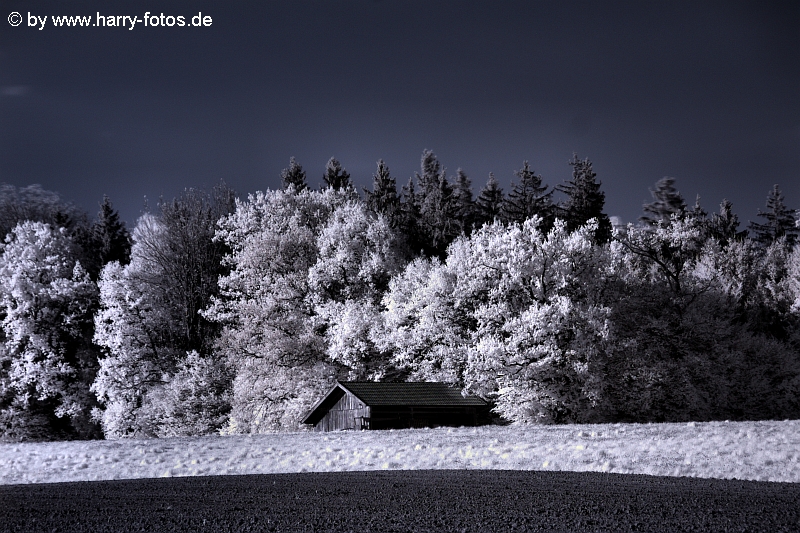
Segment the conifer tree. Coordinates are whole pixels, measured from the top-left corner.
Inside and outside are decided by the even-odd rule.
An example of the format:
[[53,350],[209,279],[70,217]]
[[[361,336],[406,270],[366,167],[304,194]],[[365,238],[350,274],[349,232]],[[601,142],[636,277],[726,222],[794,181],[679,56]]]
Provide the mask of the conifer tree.
[[416,227],[410,229],[416,232],[411,234],[414,249],[430,256],[434,255],[443,257],[448,245],[461,233],[462,229],[458,216],[453,187],[447,178],[446,171],[441,165],[432,151],[425,149],[421,158],[421,172],[415,173],[416,185],[412,190],[411,184],[414,180],[409,181],[406,211],[408,216],[416,216]]
[[408,183],[404,188],[404,212],[406,213],[407,223],[413,218],[421,239],[425,229],[425,211],[430,210],[425,206],[429,201],[427,196],[431,196],[430,202],[435,202],[435,197],[438,186],[438,178],[442,168],[433,151],[426,149],[422,152],[421,163],[421,172],[415,172],[414,176],[410,178]]
[[123,221],[119,219],[118,211],[114,210],[109,197],[104,195],[97,217],[91,228],[92,235],[99,257],[100,267],[112,261],[118,261],[123,265],[128,264],[131,246],[130,235]]
[[403,188],[403,195],[400,207],[400,222],[399,226],[409,248],[413,255],[417,255],[423,253],[424,247],[424,239],[420,229],[420,213],[413,175]]
[[503,205],[504,216],[507,221],[521,223],[535,215],[541,216],[543,222],[543,228],[546,232],[552,225],[552,204],[551,199],[552,191],[547,192],[547,186],[542,184],[542,177],[534,172],[530,167],[528,161],[524,161],[523,166],[520,170],[515,171],[515,176],[520,180],[512,183],[512,189],[506,198]]
[[438,178],[442,171],[442,167],[433,151],[428,149],[424,149],[421,159],[421,173],[415,173],[418,188],[417,193],[418,201],[420,205],[424,203],[427,194],[437,189],[438,185]]
[[502,220],[504,199],[502,190],[493,173],[490,173],[486,184],[480,193],[476,201],[477,221],[479,226],[498,220]]
[[323,180],[325,184],[323,187],[330,187],[336,190],[351,188],[352,184],[349,173],[344,169],[335,157],[331,157],[327,163],[325,172],[323,176]]
[[698,194],[694,205],[690,211],[688,211],[688,215],[693,218],[700,221],[706,221],[708,214],[702,207],[700,201],[701,199],[699,194]]
[[748,231],[738,231],[739,221],[738,216],[732,212],[732,203],[724,198],[720,205],[720,212],[713,214],[709,224],[711,236],[715,238],[722,246],[727,246],[730,242],[742,240],[746,235]]
[[421,214],[424,226],[429,242],[429,254],[444,258],[447,247],[462,231],[462,227],[458,217],[454,190],[446,175],[446,171],[442,168],[435,182],[436,187],[426,195],[425,201],[421,207]]
[[473,197],[472,186],[470,179],[460,167],[456,175],[456,180],[454,186],[454,193],[455,211],[463,231],[467,236],[471,234],[475,224],[476,209]]
[[593,218],[597,220],[598,227],[594,234],[597,242],[602,243],[607,242],[611,236],[611,224],[607,214],[603,213],[605,198],[605,194],[600,190],[601,182],[596,180],[596,174],[593,170],[591,161],[587,158],[582,160],[578,159],[577,154],[573,154],[573,158],[569,163],[573,168],[573,178],[556,189],[566,194],[567,198],[560,210],[567,223],[568,230],[574,231]]
[[758,216],[767,220],[763,223],[751,222],[749,230],[754,234],[754,239],[762,245],[767,246],[782,237],[786,236],[786,244],[790,247],[794,245],[800,232],[795,221],[796,212],[785,206],[783,194],[780,190],[779,185],[775,184],[772,190],[767,197],[766,212],[759,210]]
[[290,166],[281,172],[282,185],[285,188],[291,185],[295,187],[298,192],[308,188],[306,180],[306,174],[301,165],[297,163],[294,157],[290,157]]
[[376,172],[373,176],[373,190],[371,191],[364,189],[366,207],[377,214],[384,214],[392,227],[397,227],[400,222],[400,201],[397,191],[396,180],[391,177],[389,168],[382,159],[377,162],[378,167]]
[[657,226],[659,222],[668,223],[672,215],[676,214],[681,216],[685,214],[687,206],[678,190],[674,188],[675,179],[671,177],[665,177],[657,182],[655,189],[650,190],[654,202],[643,204],[643,210],[645,214],[639,220],[650,226]]

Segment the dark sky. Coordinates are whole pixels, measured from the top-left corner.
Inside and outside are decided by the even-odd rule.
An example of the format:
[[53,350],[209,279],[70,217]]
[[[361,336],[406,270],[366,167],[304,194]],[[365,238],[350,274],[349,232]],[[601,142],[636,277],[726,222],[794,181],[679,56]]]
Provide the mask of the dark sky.
[[[2,0],[3,19],[16,10],[24,17],[18,28],[3,20],[0,32],[0,181],[22,186],[36,182],[95,213],[102,194],[108,194],[130,226],[141,212],[145,195],[153,205],[160,196],[171,198],[187,187],[208,188],[223,179],[241,195],[280,185],[279,173],[294,155],[317,186],[328,158],[335,155],[361,185],[370,184],[376,161],[383,157],[401,185],[418,169],[422,149],[431,148],[452,175],[460,166],[472,179],[476,194],[493,171],[507,190],[514,171],[527,159],[551,186],[569,179],[571,154],[590,158],[606,193],[606,212],[635,222],[656,180],[671,175],[690,205],[698,193],[706,210],[715,212],[723,197],[729,198],[743,223],[755,218],[774,182],[781,185],[790,208],[800,207],[800,2],[641,2],[523,2],[369,1],[147,2]],[[136,27],[55,28],[50,16],[96,14],[138,16]],[[211,27],[145,27],[141,20],[146,12],[190,18],[200,12],[212,19]],[[43,29],[27,26],[27,13],[49,17]]]

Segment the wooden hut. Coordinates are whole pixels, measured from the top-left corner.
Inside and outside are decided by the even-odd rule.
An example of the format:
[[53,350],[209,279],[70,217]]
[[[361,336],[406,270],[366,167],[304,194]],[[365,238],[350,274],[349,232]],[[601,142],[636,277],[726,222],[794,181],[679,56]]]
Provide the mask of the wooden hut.
[[488,404],[480,398],[462,395],[460,390],[444,383],[424,382],[389,383],[367,382],[337,382],[336,386],[315,404],[303,421],[304,424],[314,425],[317,431],[328,431],[350,429],[379,429],[448,426],[474,426],[488,421]]

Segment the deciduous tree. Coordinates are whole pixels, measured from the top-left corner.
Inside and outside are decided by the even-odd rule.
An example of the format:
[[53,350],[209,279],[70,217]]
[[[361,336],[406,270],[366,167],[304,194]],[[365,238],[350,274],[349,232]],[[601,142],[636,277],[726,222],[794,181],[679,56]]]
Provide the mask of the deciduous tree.
[[374,331],[380,320],[380,302],[392,276],[399,271],[403,264],[402,252],[394,232],[382,216],[375,217],[358,202],[351,202],[336,209],[317,238],[318,259],[308,272],[309,286],[317,315],[323,326],[329,361],[344,367],[348,374],[347,379],[385,379],[396,374],[385,353],[375,346]]
[[393,351],[397,365],[409,369],[412,379],[451,382],[495,401],[496,411],[512,421],[531,422],[583,421],[593,419],[593,409],[603,403],[597,378],[608,330],[605,320],[608,310],[593,302],[592,285],[601,279],[596,268],[598,249],[591,243],[592,226],[570,235],[562,221],[547,235],[538,229],[538,216],[520,225],[487,224],[469,238],[459,238],[450,247],[446,263],[418,258],[393,280],[385,300],[383,348]]
[[229,247],[230,253],[224,261],[231,271],[220,278],[221,293],[203,315],[224,327],[216,348],[225,357],[234,374],[232,408],[226,432],[253,433],[298,428],[301,416],[335,380],[337,367],[327,361],[324,331],[326,325],[317,315],[309,284],[309,269],[316,264],[319,256],[317,239],[335,209],[354,199],[351,192],[329,188],[321,192],[289,188],[279,191],[258,192],[244,201],[237,201],[235,212],[220,220],[217,239]]
[[72,204],[63,200],[57,193],[45,190],[38,185],[34,185],[18,188],[8,184],[0,184],[0,239],[4,238],[19,222],[32,221],[50,224],[52,228],[64,227],[72,238],[79,229],[85,230],[88,226],[86,214]]
[[[108,437],[172,435],[180,433],[173,416],[167,429],[165,413],[176,410],[177,406],[164,403],[175,398],[164,393],[186,364],[189,352],[210,360],[206,367],[218,366],[219,358],[214,349],[220,326],[200,314],[218,292],[218,277],[226,272],[222,259],[227,249],[225,244],[214,240],[218,220],[234,208],[233,192],[223,184],[208,193],[192,189],[170,202],[161,202],[159,215],[146,214],[140,218],[134,231],[131,261],[126,267],[114,261],[105,267],[100,277],[101,309],[95,319],[95,342],[106,351],[93,389],[106,409],[95,412]],[[209,387],[218,387],[220,383],[209,383]],[[203,411],[192,415],[203,418]]]
[[0,432],[5,438],[20,439],[87,438],[98,436],[97,427],[90,422],[90,410],[94,404],[89,388],[97,368],[97,354],[91,345],[91,327],[92,315],[97,303],[96,287],[75,257],[76,248],[64,228],[52,228],[49,224],[28,221],[17,224],[5,239],[0,256]]

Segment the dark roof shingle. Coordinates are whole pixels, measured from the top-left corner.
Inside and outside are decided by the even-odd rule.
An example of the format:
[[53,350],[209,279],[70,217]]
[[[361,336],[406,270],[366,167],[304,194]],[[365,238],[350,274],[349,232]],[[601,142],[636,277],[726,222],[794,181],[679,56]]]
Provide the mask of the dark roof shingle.
[[389,383],[367,382],[339,382],[339,385],[353,394],[369,406],[389,405],[406,406],[483,406],[487,404],[481,399],[473,396],[463,396],[460,389],[452,387],[445,383],[433,382],[411,382]]

